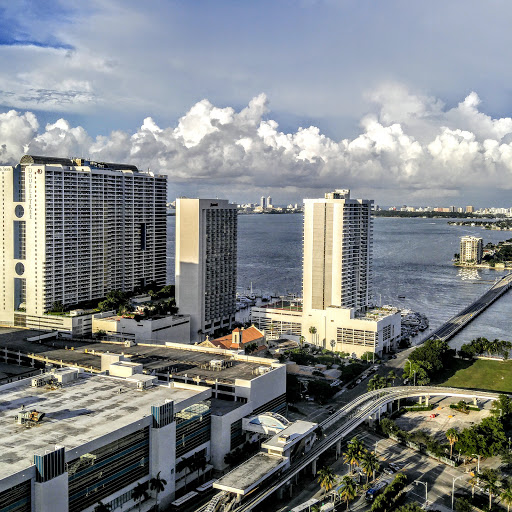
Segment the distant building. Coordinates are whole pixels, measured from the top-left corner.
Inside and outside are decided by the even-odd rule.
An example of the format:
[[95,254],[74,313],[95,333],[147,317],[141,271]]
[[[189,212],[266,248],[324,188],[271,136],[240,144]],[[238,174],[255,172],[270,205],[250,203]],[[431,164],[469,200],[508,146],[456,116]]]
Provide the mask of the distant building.
[[265,342],[265,333],[254,326],[250,326],[249,328],[237,328],[233,330],[231,334],[218,338],[212,339],[208,339],[200,344],[201,346],[218,348],[232,350],[243,350],[246,346],[254,344],[258,347],[264,346]]
[[0,166],[0,192],[3,199],[1,209],[4,222],[1,260],[4,269],[1,280],[2,290],[0,297],[0,320],[24,327],[55,328],[55,320],[45,315],[55,303],[60,303],[65,307],[105,297],[110,290],[130,291],[154,282],[157,287],[166,284],[166,177],[142,172],[132,165],[118,164],[25,155],[16,167]]
[[198,199],[178,198],[176,209],[176,245],[175,274],[177,306],[181,314],[190,315],[191,341],[202,340],[204,334],[213,334],[216,329],[231,327],[235,319],[236,305],[237,257],[237,206],[225,200],[213,199]]
[[483,239],[478,237],[470,236],[465,236],[460,238],[460,263],[473,263],[480,264],[482,260],[483,252]]
[[272,197],[270,196],[268,196],[266,200],[267,204],[267,208],[272,208]]
[[469,205],[471,206],[466,206],[466,213],[473,213],[474,211],[474,206]]
[[267,208],[267,199],[263,196],[261,196],[260,201],[260,207],[263,209]]

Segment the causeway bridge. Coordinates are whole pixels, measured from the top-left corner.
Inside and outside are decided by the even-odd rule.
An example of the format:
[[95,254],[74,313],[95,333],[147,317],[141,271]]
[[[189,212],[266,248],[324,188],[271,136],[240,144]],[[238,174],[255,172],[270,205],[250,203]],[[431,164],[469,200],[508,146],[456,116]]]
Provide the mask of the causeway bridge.
[[421,343],[431,339],[449,340],[465,327],[469,323],[512,287],[512,273],[509,273],[494,284],[488,291],[459,313],[448,320],[447,322],[424,338]]
[[[480,401],[496,400],[500,394],[495,393],[445,387],[425,386],[398,386],[390,388],[381,389],[365,393],[340,409],[334,414],[318,425],[322,428],[324,437],[316,442],[308,453],[296,460],[278,476],[274,475],[266,480],[244,501],[231,507],[230,512],[250,512],[265,499],[280,489],[294,484],[299,473],[309,467],[316,474],[316,464],[320,455],[335,445],[337,458],[341,455],[341,446],[343,439],[367,419],[380,417],[381,412],[386,411],[389,405],[394,401],[407,398],[418,397],[427,404],[430,398],[437,396],[449,396],[470,399],[476,404]],[[216,496],[212,500],[195,511],[214,511],[216,507],[212,506]]]

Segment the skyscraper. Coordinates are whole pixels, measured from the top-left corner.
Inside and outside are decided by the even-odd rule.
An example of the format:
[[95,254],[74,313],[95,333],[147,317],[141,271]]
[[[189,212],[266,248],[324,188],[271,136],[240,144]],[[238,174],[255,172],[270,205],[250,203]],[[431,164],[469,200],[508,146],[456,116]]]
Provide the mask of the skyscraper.
[[365,310],[370,304],[372,289],[372,221],[371,214],[372,200],[350,199],[350,190],[336,190],[325,194],[325,199],[306,199],[304,209],[304,240],[303,291],[304,310],[318,309],[323,311],[330,306],[340,306]]
[[204,334],[213,334],[215,330],[232,326],[235,319],[236,307],[237,255],[237,206],[225,200],[211,199],[198,199],[178,198],[176,204],[176,245],[175,274],[177,305],[180,313],[191,315],[191,339],[196,340]]
[[260,201],[260,207],[264,209],[267,207],[267,199],[263,196],[261,196]]
[[266,200],[267,206],[267,208],[271,208],[272,206],[272,197],[270,196],[268,196]]
[[2,292],[0,307],[0,319],[21,326],[42,325],[41,318],[57,301],[66,306],[104,297],[111,290],[131,291],[135,288],[153,282],[162,287],[166,281],[166,177],[138,171],[135,166],[25,155],[17,167],[0,166],[0,181],[2,201]]

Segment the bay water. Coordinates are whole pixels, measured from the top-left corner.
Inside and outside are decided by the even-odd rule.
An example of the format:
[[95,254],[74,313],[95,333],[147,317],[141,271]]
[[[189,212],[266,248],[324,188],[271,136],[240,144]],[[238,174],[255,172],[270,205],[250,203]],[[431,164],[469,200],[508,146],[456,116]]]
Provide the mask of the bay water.
[[[375,304],[388,304],[426,314],[430,322],[430,331],[438,327],[481,295],[492,285],[495,279],[503,276],[507,272],[491,269],[465,269],[454,266],[452,260],[454,253],[459,253],[459,240],[461,236],[470,235],[482,237],[485,244],[489,242],[495,243],[512,237],[511,231],[490,231],[474,226],[452,226],[447,223],[447,219],[393,218],[376,217],[374,221],[374,246],[373,287]],[[240,290],[248,290],[252,286],[253,291],[264,294],[277,296],[289,293],[301,294],[302,268],[302,234],[303,218],[302,214],[254,215],[238,215],[238,286]],[[478,336],[483,336],[489,339],[497,338],[512,341],[512,291],[509,291],[449,342],[455,349]],[[168,217],[168,282],[174,283],[175,217]]]

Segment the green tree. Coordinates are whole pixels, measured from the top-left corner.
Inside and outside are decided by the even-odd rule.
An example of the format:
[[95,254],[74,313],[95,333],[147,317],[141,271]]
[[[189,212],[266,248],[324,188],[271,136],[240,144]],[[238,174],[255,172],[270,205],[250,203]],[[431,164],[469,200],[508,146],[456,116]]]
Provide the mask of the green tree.
[[387,380],[385,377],[378,375],[374,375],[373,377],[369,379],[367,386],[367,390],[370,391],[386,388],[387,386]]
[[506,418],[512,414],[512,399],[504,394],[500,394],[497,400],[493,401],[491,408],[491,412],[499,417]]
[[503,480],[500,496],[501,501],[506,505],[507,505],[507,512],[510,512],[510,508],[512,504],[512,479],[508,479],[504,481]]
[[363,470],[366,475],[366,483],[368,483],[369,476],[374,474],[379,468],[379,463],[378,458],[374,452],[365,450],[360,457],[360,462]]
[[488,492],[489,496],[489,511],[492,507],[492,497],[496,495],[499,491],[499,486],[500,482],[499,473],[493,469],[486,468],[481,472],[481,477],[484,489]]
[[131,494],[132,499],[138,503],[138,507],[139,511],[140,512],[141,502],[149,498],[149,496],[146,489],[147,489],[147,484],[138,483],[132,491],[132,496]]
[[430,379],[428,375],[428,371],[432,369],[431,364],[426,362],[411,361],[407,360],[404,366],[404,370],[403,377],[409,379],[409,384],[415,383],[419,385],[426,385],[430,383]]
[[468,481],[468,482],[472,489],[472,498],[474,498],[474,491],[475,487],[479,484],[479,479],[477,475],[473,473],[471,474],[473,475]]
[[458,512],[470,512],[474,509],[472,505],[467,499],[463,498],[458,498],[455,502],[455,511]]
[[324,495],[333,488],[336,481],[336,476],[331,467],[327,466],[319,470],[318,473],[317,480],[321,487],[324,491]]
[[164,479],[160,477],[160,470],[155,477],[151,478],[149,483],[151,492],[152,491],[156,491],[156,499],[155,497],[156,504],[157,509],[158,507],[158,497],[159,493],[164,491],[165,486],[167,485],[167,481]]
[[416,502],[414,502],[404,505],[403,505],[394,510],[396,511],[394,512],[424,512],[422,507]]
[[392,381],[392,385],[394,386],[394,383],[397,377],[396,373],[392,370],[390,370],[385,378]]
[[446,431],[446,436],[449,442],[450,446],[450,459],[452,456],[453,446],[458,440],[458,430],[455,428],[451,428]]
[[353,466],[358,466],[360,457],[363,452],[364,447],[360,440],[355,436],[347,445],[347,451],[343,454],[344,458],[344,462],[350,465],[351,472]]
[[315,343],[316,338],[317,328],[313,326],[310,326],[309,331],[309,332],[312,336],[312,344],[315,344],[316,346],[316,341]]
[[349,502],[354,499],[357,495],[357,489],[356,485],[351,477],[345,474],[341,481],[341,486],[338,492],[340,497],[342,501],[346,502],[347,511],[348,510]]

